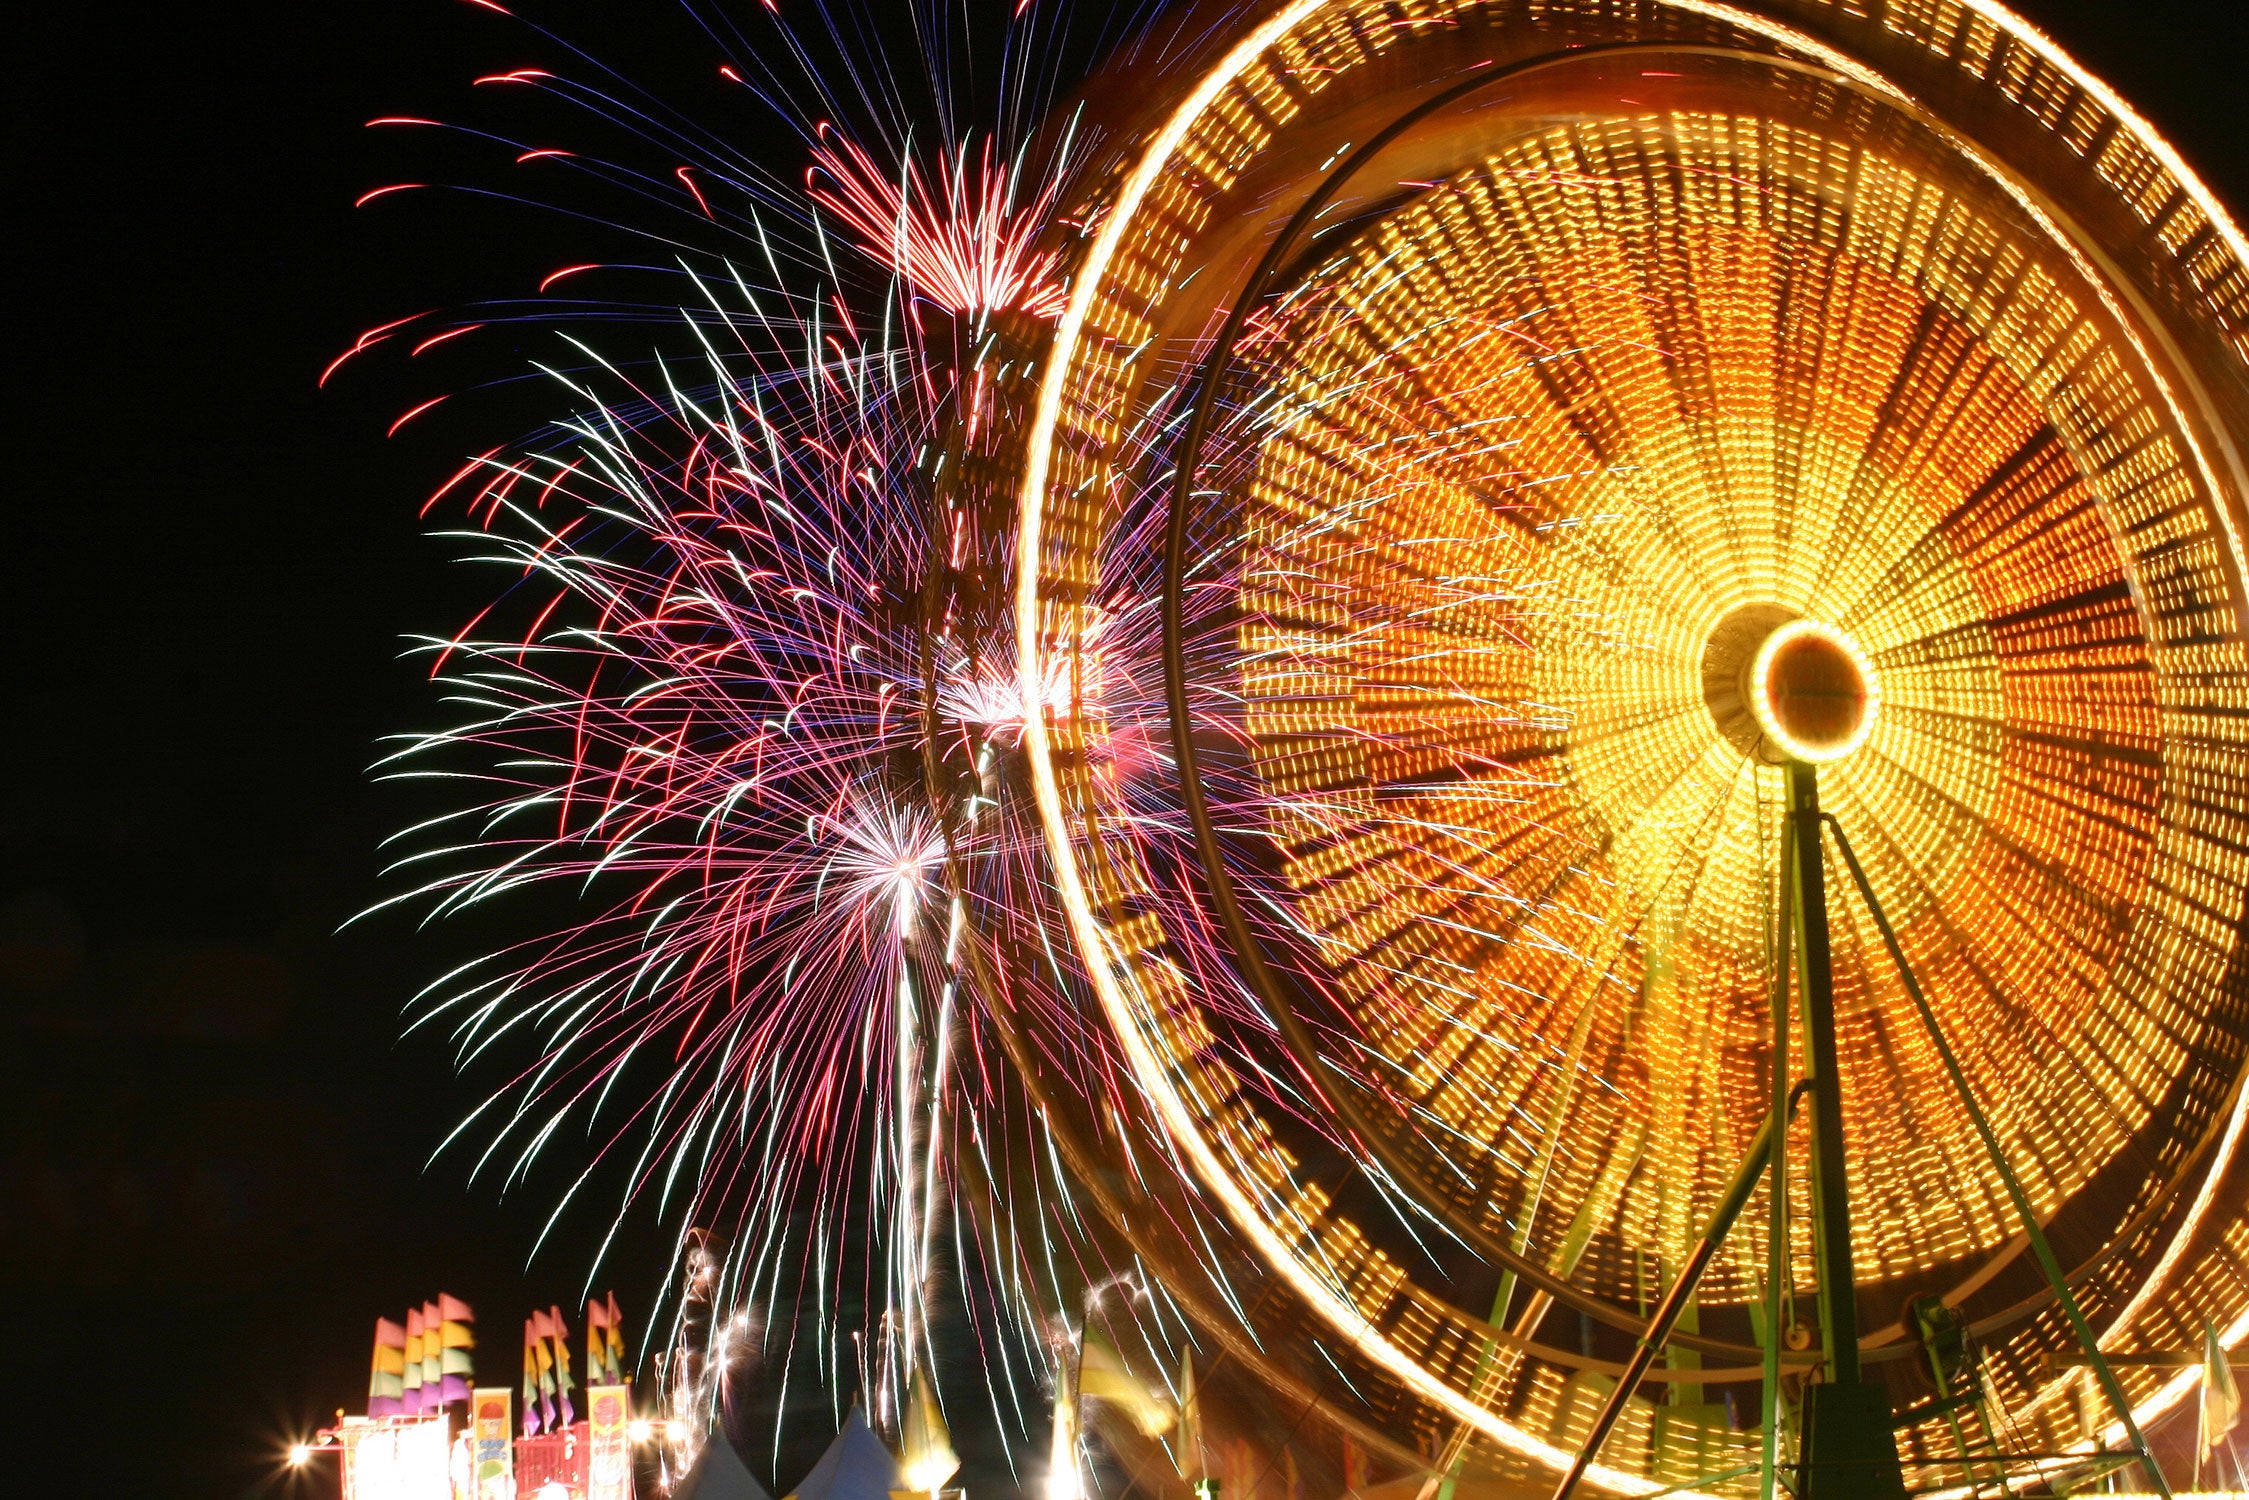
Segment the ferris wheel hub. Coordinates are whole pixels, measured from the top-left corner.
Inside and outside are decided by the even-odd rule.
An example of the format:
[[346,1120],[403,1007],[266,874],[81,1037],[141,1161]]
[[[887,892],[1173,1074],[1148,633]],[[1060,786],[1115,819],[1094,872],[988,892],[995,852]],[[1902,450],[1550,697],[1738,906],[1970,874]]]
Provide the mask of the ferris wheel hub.
[[1776,628],[1765,639],[1749,666],[1748,697],[1752,711],[1766,738],[1789,758],[1819,764],[1840,760],[1857,750],[1871,731],[1879,708],[1879,685],[1872,663],[1849,634],[1822,622],[1801,618]]
[[1776,604],[1753,603],[1728,612],[1711,632],[1702,663],[1705,701],[1721,734],[1742,753],[1771,762],[1799,761],[1823,765],[1846,758],[1864,744],[1875,723],[1881,699],[1877,669],[1849,633]]

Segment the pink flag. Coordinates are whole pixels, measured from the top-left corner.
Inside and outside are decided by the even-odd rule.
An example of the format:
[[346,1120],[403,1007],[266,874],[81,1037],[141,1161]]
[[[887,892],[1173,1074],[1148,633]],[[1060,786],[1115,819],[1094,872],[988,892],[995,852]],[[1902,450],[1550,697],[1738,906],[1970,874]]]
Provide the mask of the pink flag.
[[407,1336],[404,1327],[386,1318],[378,1318],[375,1330],[367,1414],[373,1418],[400,1416],[404,1413],[403,1388],[404,1361],[403,1357]]
[[571,1395],[576,1386],[570,1371],[569,1329],[558,1305],[549,1309],[549,1328],[555,1354],[558,1401],[562,1416],[562,1426],[570,1426],[576,1422],[576,1414]]

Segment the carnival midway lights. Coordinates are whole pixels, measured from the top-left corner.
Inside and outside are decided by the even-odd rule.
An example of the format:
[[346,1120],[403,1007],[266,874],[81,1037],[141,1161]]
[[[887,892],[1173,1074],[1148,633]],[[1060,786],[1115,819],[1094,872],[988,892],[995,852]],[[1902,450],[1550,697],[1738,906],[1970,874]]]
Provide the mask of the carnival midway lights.
[[[2147,121],[2022,18],[1985,0],[1276,0],[1146,7],[1012,6],[989,90],[948,93],[949,47],[923,37],[934,126],[853,123],[843,97],[905,98],[896,72],[822,76],[832,8],[778,6],[710,30],[717,74],[802,133],[804,176],[788,180],[566,73],[570,58],[481,80],[633,122],[656,156],[626,171],[673,272],[658,334],[557,328],[558,425],[463,466],[429,510],[496,579],[494,606],[426,651],[454,719],[401,745],[392,768],[454,788],[456,813],[410,836],[403,902],[443,915],[552,883],[579,916],[434,985],[416,1019],[509,1072],[459,1138],[510,1174],[572,1140],[683,1233],[640,1398],[621,1360],[585,1375],[591,1469],[540,1471],[569,1495],[753,1494],[784,1433],[843,1431],[794,1496],[940,1493],[964,1416],[999,1436],[1029,1493],[1400,1500],[2176,1493],[2237,1487],[2235,1362],[2249,1333],[2249,551],[2249,240]],[[558,1310],[533,1323],[521,1402],[444,1385],[457,1316],[434,1303],[440,1408],[346,1421],[360,1496],[531,1493],[522,1425],[570,1357]],[[487,327],[491,308],[374,329],[345,353],[365,366]],[[581,323],[625,316],[583,289],[622,269],[567,264],[539,289]],[[742,1428],[741,1383],[794,1392],[769,1431]],[[381,1325],[376,1360],[414,1366],[414,1327]]]

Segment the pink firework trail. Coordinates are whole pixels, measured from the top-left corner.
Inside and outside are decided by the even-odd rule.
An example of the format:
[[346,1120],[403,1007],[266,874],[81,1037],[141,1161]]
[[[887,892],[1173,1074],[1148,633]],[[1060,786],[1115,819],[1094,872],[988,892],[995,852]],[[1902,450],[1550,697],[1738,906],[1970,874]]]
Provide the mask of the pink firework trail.
[[984,141],[977,165],[971,169],[967,144],[939,162],[934,192],[911,162],[899,174],[886,175],[861,147],[824,126],[807,175],[808,197],[854,230],[865,250],[888,261],[914,292],[952,313],[970,315],[1013,308],[1042,319],[1058,317],[1066,304],[1058,254],[1038,247],[1062,184],[1052,178],[1032,189],[1024,201],[1019,171],[996,165],[992,143]]

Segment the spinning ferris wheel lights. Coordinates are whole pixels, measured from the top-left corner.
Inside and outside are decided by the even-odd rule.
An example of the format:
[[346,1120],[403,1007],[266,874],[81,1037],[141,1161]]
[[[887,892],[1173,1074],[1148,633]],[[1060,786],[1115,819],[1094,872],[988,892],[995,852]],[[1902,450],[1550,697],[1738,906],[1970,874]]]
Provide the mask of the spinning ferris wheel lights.
[[[1587,1480],[1615,1492],[1745,1489],[1724,1476],[1774,1438],[1712,1413],[1816,1292],[1829,1349],[1778,1353],[1792,1394],[1858,1364],[1898,1412],[1917,1403],[1906,1303],[1936,1294],[1981,1341],[1995,1414],[2028,1452],[2088,1454],[2129,1421],[2085,1418],[2039,1361],[2081,1342],[2015,1200],[2029,1201],[2090,1328],[2112,1349],[2249,1329],[2249,1215],[2238,1209],[2249,874],[2249,609],[2241,520],[2249,387],[2249,255],[2231,219],[2137,116],[1995,4],[1483,5],[1306,0],[1274,9],[1170,93],[1099,193],[1025,441],[1016,621],[1025,676],[1092,659],[1111,600],[1159,598],[1176,621],[1163,669],[1193,845],[1148,849],[1118,831],[1152,824],[1100,777],[1101,736],[1130,709],[1096,690],[1024,740],[1059,892],[1100,1007],[1161,1123],[1270,1296],[1258,1332],[1306,1370],[1337,1369],[1326,1403],[1498,1479],[1544,1487],[1581,1451],[1595,1414],[1772,1112],[1771,1079],[1818,1079],[1832,1128],[1799,1126],[1780,1152],[1794,1215],[1749,1213],[1710,1263],[1676,1339],[1712,1367],[1655,1364],[1623,1399],[1614,1441]],[[1822,849],[1828,811],[1850,832],[1865,900],[1836,902],[1823,975],[1832,1052],[1772,1023],[1778,900],[1827,913],[1818,860],[1781,857],[1785,824]],[[1954,1483],[1943,1421],[1923,1416],[1900,1439],[1914,1486]],[[1366,1183],[1400,1189],[1464,1254],[1424,1255]],[[2178,1391],[2127,1365],[2112,1396],[2145,1422]],[[1814,1170],[1863,1210],[1820,1228]],[[1316,1081],[1319,1134],[1280,1078]],[[1151,515],[1181,538],[1155,567]]]

